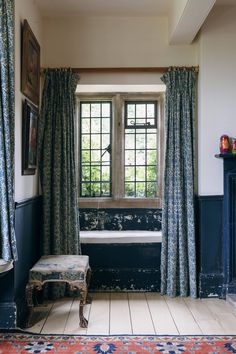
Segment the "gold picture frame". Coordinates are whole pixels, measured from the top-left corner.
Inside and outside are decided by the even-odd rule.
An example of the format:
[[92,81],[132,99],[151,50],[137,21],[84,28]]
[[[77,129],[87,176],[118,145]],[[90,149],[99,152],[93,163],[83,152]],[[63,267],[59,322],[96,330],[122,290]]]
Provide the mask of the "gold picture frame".
[[34,175],[37,165],[37,137],[38,115],[38,108],[33,105],[27,100],[24,101],[23,110],[22,133],[22,175]]
[[39,106],[40,79],[40,48],[39,44],[30,27],[27,21],[28,20],[24,20],[22,31],[22,51],[21,74],[21,90],[24,95],[36,105]]

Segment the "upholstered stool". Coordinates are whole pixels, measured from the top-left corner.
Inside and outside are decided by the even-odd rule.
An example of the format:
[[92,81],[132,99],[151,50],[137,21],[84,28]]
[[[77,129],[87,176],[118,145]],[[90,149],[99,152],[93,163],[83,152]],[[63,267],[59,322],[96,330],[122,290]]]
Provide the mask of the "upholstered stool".
[[91,300],[88,297],[88,288],[91,272],[89,264],[89,256],[73,255],[48,255],[40,258],[39,260],[29,272],[29,281],[26,287],[26,295],[28,307],[30,312],[29,315],[28,326],[30,325],[33,307],[34,306],[33,299],[33,293],[34,289],[38,290],[42,290],[44,284],[50,282],[64,282],[69,284],[71,290],[75,290],[78,289],[80,293],[80,305],[79,310],[80,326],[87,329],[88,321],[84,318],[83,311],[83,306]]

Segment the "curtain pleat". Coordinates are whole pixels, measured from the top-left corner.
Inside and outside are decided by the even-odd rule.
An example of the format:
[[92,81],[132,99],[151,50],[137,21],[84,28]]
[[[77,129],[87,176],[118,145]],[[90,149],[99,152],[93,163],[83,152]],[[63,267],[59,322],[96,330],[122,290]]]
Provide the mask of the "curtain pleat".
[[39,123],[38,150],[40,175],[43,198],[43,254],[80,254],[78,213],[77,206],[77,194],[75,164],[75,91],[78,79],[76,75],[70,70],[60,69],[48,69],[46,72],[43,92],[42,105]]
[[166,127],[166,140],[164,181],[162,215],[162,244],[161,267],[161,292],[172,297],[180,295],[185,296],[197,297],[196,262],[195,229],[194,186],[194,144],[195,116],[195,86],[197,74],[194,70],[188,70],[179,68],[170,70],[162,76],[162,80],[166,85],[166,105],[165,109]]
[[14,0],[0,0],[0,80],[1,84],[0,93],[0,258],[7,262],[13,260],[17,260],[17,251],[14,227],[14,147],[15,103],[14,60]]

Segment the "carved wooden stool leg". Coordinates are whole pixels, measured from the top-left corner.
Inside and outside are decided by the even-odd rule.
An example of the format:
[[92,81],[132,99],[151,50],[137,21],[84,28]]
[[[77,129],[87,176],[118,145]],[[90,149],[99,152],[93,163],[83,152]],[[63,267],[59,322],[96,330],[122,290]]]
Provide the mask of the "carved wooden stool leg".
[[32,284],[27,284],[26,289],[26,297],[27,305],[29,313],[27,322],[26,323],[26,328],[31,326],[31,323],[33,311],[34,302],[33,304],[33,297],[34,285]]
[[79,313],[80,323],[80,327],[85,328],[87,328],[88,324],[88,320],[84,317],[83,312],[84,305],[86,304],[87,294],[87,288],[85,289],[81,289],[80,287],[80,297],[81,295],[80,302]]
[[91,304],[92,302],[92,297],[88,294],[89,284],[90,286],[91,274],[91,269],[88,269],[86,276],[87,292],[86,300],[86,304]]

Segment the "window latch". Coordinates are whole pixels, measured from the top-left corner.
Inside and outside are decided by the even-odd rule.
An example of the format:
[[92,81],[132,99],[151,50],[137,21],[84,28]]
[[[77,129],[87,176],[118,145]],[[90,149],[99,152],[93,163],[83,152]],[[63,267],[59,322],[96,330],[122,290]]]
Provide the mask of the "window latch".
[[106,150],[102,153],[101,157],[103,157],[103,156],[107,151],[110,155],[111,153],[111,144],[110,144],[104,149]]

